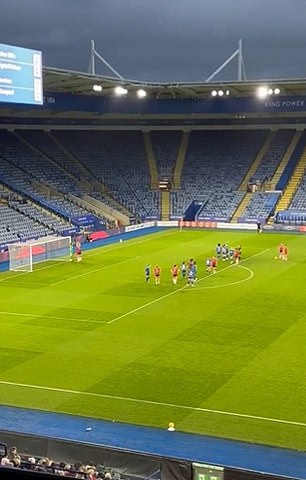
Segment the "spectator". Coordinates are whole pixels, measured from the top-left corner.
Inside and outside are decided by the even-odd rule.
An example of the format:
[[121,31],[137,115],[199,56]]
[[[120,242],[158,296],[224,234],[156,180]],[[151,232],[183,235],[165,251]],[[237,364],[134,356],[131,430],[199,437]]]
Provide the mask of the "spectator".
[[14,467],[14,466],[13,462],[10,461],[8,457],[8,455],[7,455],[3,457],[2,458],[0,464],[2,466],[10,467]]
[[17,446],[16,448],[15,446],[10,448],[8,455],[9,460],[12,462],[15,467],[19,467],[21,463],[21,458],[17,451]]

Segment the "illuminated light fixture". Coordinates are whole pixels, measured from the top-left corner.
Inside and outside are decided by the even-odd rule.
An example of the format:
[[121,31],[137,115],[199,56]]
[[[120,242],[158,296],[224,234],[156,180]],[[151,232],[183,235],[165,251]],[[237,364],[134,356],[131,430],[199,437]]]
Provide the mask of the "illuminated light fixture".
[[268,90],[268,95],[272,95],[273,94],[273,90],[274,89],[270,88]]
[[224,95],[224,91],[223,90],[219,90],[218,92],[218,96],[223,96]]
[[218,92],[216,90],[212,90],[211,92],[211,96],[215,97],[216,95],[217,97]]
[[260,87],[259,86],[256,93],[258,97],[258,98],[262,98],[262,99],[267,97],[268,93],[268,88],[264,86]]
[[279,93],[280,95],[280,90],[278,87],[274,89],[274,94],[278,95]]
[[147,92],[143,89],[138,89],[137,92],[137,97],[140,99],[145,98],[147,96]]
[[93,85],[93,91],[97,92],[101,92],[102,90],[102,86],[97,84]]
[[228,90],[227,89],[225,93],[227,97],[228,96],[230,95],[230,91]]
[[127,94],[128,92],[129,91],[125,88],[121,86],[116,86],[118,87],[115,87],[114,91],[116,96],[122,96]]

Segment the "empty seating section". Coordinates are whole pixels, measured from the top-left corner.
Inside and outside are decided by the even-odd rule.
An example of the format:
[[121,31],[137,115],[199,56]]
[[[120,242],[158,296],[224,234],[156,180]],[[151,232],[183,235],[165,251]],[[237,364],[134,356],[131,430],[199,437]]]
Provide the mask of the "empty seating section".
[[209,200],[205,203],[203,207],[200,211],[197,217],[198,220],[207,220],[214,219],[224,221],[229,221],[234,213],[238,205],[241,201],[245,193],[238,191],[229,192],[221,192],[219,193],[211,192],[209,196]]
[[0,241],[2,245],[14,241],[26,240],[32,238],[37,238],[52,234],[52,230],[48,227],[43,225],[36,221],[26,216],[7,205],[0,205]]
[[70,131],[56,131],[55,135],[60,141],[72,154],[79,161],[99,180],[105,184],[114,198],[129,210],[141,218],[159,216],[159,192],[150,190],[150,178],[144,146],[142,132],[130,131],[80,131],[76,132]]
[[299,186],[289,206],[288,211],[297,211],[302,212],[306,214],[306,173],[305,173]]
[[[77,164],[72,160],[74,159],[69,158],[51,137],[48,133],[40,130],[21,130],[17,133],[24,138],[34,146],[42,152],[61,166],[79,180],[84,179],[84,172],[79,169]],[[75,194],[78,192],[78,188],[74,184],[73,186]],[[71,189],[69,193],[72,193]]]
[[157,166],[160,180],[171,180],[176,162],[181,140],[182,132],[178,131],[151,131],[151,138],[154,155]]
[[8,160],[19,168],[27,173],[40,182],[47,184],[64,193],[68,193],[79,192],[79,185],[70,178],[65,172],[44,156],[34,151],[10,132],[1,130],[0,133],[0,144],[1,156]]
[[[20,193],[29,197],[67,220],[73,217],[87,215],[93,213],[88,210],[72,202],[66,195],[68,193],[80,194],[81,191],[79,187],[64,170],[59,168],[45,157],[40,155],[25,145],[9,132],[0,130],[0,178],[4,183]],[[63,222],[59,218],[59,225]]]
[[293,137],[295,130],[279,130],[275,135],[266,153],[263,158],[261,163],[258,167],[253,176],[254,177],[249,180],[253,183],[262,184],[265,180],[270,181],[285,153]]
[[194,199],[201,200],[209,195],[208,199],[198,216],[198,220],[212,218],[229,219],[242,198],[244,193],[237,191],[239,185],[257,154],[267,135],[267,131],[235,130],[227,131],[196,131],[191,133],[182,174],[182,190],[171,193],[171,214],[173,218],[182,216],[190,203]]
[[250,201],[239,220],[243,222],[252,222],[259,221],[263,222],[267,220],[269,216],[274,213],[274,209],[280,195],[280,193],[276,192],[255,192],[252,196]]
[[55,233],[60,233],[60,234],[71,227],[71,224],[63,219],[62,219],[42,208],[32,203],[28,202],[23,202],[11,201],[10,205],[14,207],[14,209],[18,211],[40,223],[48,227]]

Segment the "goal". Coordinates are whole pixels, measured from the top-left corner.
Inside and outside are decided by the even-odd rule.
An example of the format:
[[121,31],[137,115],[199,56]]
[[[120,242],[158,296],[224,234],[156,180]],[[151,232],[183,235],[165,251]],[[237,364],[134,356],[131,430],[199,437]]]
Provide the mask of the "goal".
[[49,236],[37,240],[33,240],[25,242],[10,244],[8,245],[9,251],[9,270],[14,271],[32,272],[35,264],[38,263],[51,260],[64,261],[70,261],[70,253],[71,237]]

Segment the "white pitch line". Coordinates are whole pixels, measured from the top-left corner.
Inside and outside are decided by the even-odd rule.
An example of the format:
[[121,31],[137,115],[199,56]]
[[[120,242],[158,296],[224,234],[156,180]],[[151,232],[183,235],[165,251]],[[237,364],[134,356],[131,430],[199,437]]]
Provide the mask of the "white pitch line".
[[51,287],[57,285],[76,279],[84,276],[89,275],[96,272],[101,271],[108,268],[124,263],[140,258],[140,256],[136,256],[130,258],[101,267],[100,268],[84,272],[84,273],[69,277],[69,278],[61,280],[57,282],[53,283],[49,285]]
[[[119,320],[139,311],[154,304],[175,294],[184,290],[189,286],[187,285],[182,286],[184,287],[179,288],[157,298],[132,310],[129,311],[107,322],[107,326]],[[270,250],[269,248],[268,248],[241,261],[240,263],[242,263],[246,261],[256,257]],[[235,264],[231,264],[220,270],[215,274],[217,274],[223,271],[236,266]],[[211,278],[210,276],[206,276],[201,278],[195,283],[199,284],[198,283],[209,278]]]
[[[136,242],[132,242],[127,244],[125,242],[124,247],[140,244],[153,239],[170,235],[178,232],[176,230],[170,232],[157,235],[156,234],[153,238],[150,234],[150,238],[146,238],[142,240]],[[114,250],[119,250],[120,247],[118,246],[111,248],[107,249],[107,245],[103,246],[104,245],[100,245],[102,246],[97,248],[102,248],[102,247],[106,249],[105,251],[100,251],[96,253],[92,253],[88,250],[85,251],[90,254],[88,256],[92,257],[97,255],[106,254]],[[30,272],[21,272],[14,275],[13,275],[0,279],[0,283],[8,280],[13,279],[21,275],[25,275],[29,273]],[[53,267],[56,265],[54,264],[49,264],[51,265],[44,266],[40,268],[37,268],[34,272],[42,270]],[[128,242],[128,240],[125,241]]]
[[[13,275],[0,279],[0,282],[3,282],[11,279],[15,279],[17,277],[22,275],[26,275],[30,273],[28,271],[24,271]],[[39,271],[50,268],[55,266],[55,264],[54,263],[38,268],[34,271],[40,272]]]
[[258,420],[282,424],[297,426],[306,427],[306,423],[273,418],[245,414],[205,408],[199,407],[194,407],[150,400],[141,399],[112,395],[67,389],[29,384],[5,381],[0,381],[0,385],[27,388],[39,390],[56,392],[77,395],[82,395],[90,397],[103,398],[128,402],[132,402],[142,404],[175,408],[182,410],[186,410],[194,412],[198,412],[215,414],[249,419],[254,420]]
[[[217,285],[209,286],[204,286],[198,288],[202,290],[205,289],[210,289],[223,288],[225,287],[237,285],[245,282],[251,280],[254,276],[254,272],[250,269],[242,265],[239,265],[239,264],[235,266],[238,267],[245,269],[249,272],[249,276],[241,280],[236,281],[234,282],[230,282]],[[204,277],[207,278],[212,278],[211,275],[208,277]]]
[[10,312],[0,311],[0,315],[20,316],[23,317],[43,318],[47,320],[50,319],[69,321],[84,322],[86,322],[98,324],[104,324],[108,322],[102,320],[100,321],[88,319],[76,318],[67,317],[51,316],[43,314],[39,315],[40,314],[35,314],[16,312]]

